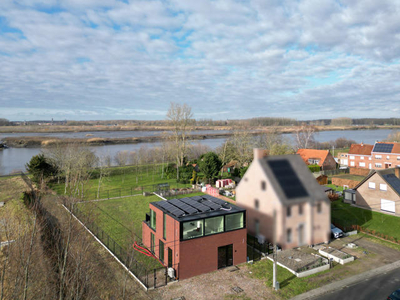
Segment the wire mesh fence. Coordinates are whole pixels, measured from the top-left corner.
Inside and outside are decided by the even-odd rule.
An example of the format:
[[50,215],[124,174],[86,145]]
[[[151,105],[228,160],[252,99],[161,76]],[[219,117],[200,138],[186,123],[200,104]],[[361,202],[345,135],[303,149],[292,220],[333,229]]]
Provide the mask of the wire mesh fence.
[[247,235],[247,260],[250,261],[256,261],[261,260],[261,258],[270,254],[272,250],[272,246],[269,242],[260,243],[256,237],[249,235]]
[[[168,271],[167,267],[154,268],[150,268],[143,263],[135,258],[135,253],[133,249],[129,249],[121,245],[117,242],[106,232],[91,219],[86,213],[81,211],[76,205],[72,207],[72,212],[92,233],[94,235],[103,243],[128,270],[132,272],[141,283],[148,289],[160,287],[166,285],[171,280],[168,276]],[[138,237],[138,243],[142,243]]]
[[192,193],[195,191],[189,187],[188,184],[179,183],[175,182],[176,183],[167,183],[155,184],[140,186],[134,186],[126,188],[118,188],[105,190],[95,191],[86,192],[85,196],[84,198],[88,200],[99,200],[126,197],[144,195],[148,195],[154,193],[160,194],[161,195],[168,192],[172,194]]

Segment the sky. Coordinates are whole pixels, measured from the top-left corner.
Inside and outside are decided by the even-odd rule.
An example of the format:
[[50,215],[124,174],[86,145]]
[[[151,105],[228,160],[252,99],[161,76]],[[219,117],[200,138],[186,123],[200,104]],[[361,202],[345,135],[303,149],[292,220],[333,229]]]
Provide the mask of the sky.
[[159,1],[102,0],[0,0],[0,117],[12,120],[64,119],[75,120],[135,119],[142,120],[164,119],[171,102],[188,103],[196,119],[238,119],[256,117],[286,117],[300,120],[343,117],[400,117],[400,1],[370,0],[297,0],[293,1],[279,0],[211,0],[192,1],[184,0]]

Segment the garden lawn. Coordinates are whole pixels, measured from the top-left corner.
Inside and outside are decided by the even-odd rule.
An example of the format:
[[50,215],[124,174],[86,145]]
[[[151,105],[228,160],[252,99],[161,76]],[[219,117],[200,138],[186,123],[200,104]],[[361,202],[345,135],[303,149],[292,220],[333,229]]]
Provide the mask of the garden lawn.
[[[107,200],[103,201],[81,203],[77,204],[78,209],[87,214],[96,224],[98,226],[120,245],[126,249],[131,249],[133,243],[136,239],[140,243],[142,234],[142,221],[145,220],[145,216],[149,211],[149,203],[162,200],[158,197],[154,195],[146,197],[140,196],[135,196],[127,198]],[[150,269],[161,267],[161,264],[153,258],[148,257],[136,252],[137,258],[141,261],[148,265]]]
[[385,214],[354,207],[341,201],[335,201],[331,203],[331,211],[332,221],[339,226],[348,227],[352,225],[358,225],[392,237],[400,241],[400,218],[395,216]]
[[[316,288],[328,283],[330,281],[329,277],[318,281],[318,277],[323,274],[331,272],[333,270],[327,270],[316,274],[301,278],[296,277],[296,276],[284,268],[277,266],[277,280],[280,285],[280,289],[275,293],[283,299],[289,299],[295,296]],[[266,286],[272,289],[273,271],[273,263],[269,259],[265,259],[248,266],[252,273],[250,276],[254,278],[260,279],[265,281]],[[340,269],[343,267],[340,265],[335,265],[335,268]]]
[[[103,178],[101,183],[99,199],[141,194],[142,191],[153,192],[153,185],[164,183],[169,183],[171,188],[182,188],[191,186],[188,184],[177,183],[175,178],[168,179],[165,173],[162,177],[161,166],[159,165],[152,166],[149,166],[148,169],[142,166],[137,173],[135,168],[129,167],[119,167],[111,168],[111,174],[108,176]],[[97,177],[89,180],[86,186],[85,199],[88,200],[98,199],[97,195],[99,180]],[[64,194],[64,183],[61,182],[60,184],[54,183],[49,184],[50,187],[59,194]]]

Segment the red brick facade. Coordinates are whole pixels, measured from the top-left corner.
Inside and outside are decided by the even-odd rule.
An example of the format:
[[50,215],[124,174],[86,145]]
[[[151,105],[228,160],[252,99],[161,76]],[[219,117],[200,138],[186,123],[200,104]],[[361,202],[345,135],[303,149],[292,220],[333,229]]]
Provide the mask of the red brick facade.
[[218,269],[218,247],[225,246],[233,244],[233,263],[234,265],[246,262],[247,252],[247,232],[246,228],[192,239],[183,241],[180,240],[180,222],[176,220],[166,213],[166,239],[163,238],[163,211],[150,204],[150,208],[156,213],[156,232],[145,222],[142,223],[142,242],[147,248],[151,249],[151,232],[155,237],[155,255],[159,258],[159,241],[161,240],[164,244],[164,265],[168,267],[168,248],[172,249],[172,255],[173,259],[171,264],[175,271],[175,276],[179,279],[185,279],[194,276],[213,271]]
[[348,163],[349,167],[359,168],[366,169],[373,169],[378,170],[396,167],[396,166],[400,166],[400,143],[385,143],[388,144],[393,144],[393,147],[391,153],[382,153],[374,152],[374,145],[358,144],[353,144],[349,150],[348,159]]

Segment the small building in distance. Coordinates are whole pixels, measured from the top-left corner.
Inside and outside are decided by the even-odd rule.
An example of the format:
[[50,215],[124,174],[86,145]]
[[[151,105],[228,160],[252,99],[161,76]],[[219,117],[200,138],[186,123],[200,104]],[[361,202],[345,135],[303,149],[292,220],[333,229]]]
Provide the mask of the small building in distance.
[[314,176],[318,183],[318,184],[323,185],[329,184],[328,183],[328,176],[323,174],[313,173]]
[[359,168],[366,169],[373,169],[378,170],[392,168],[400,165],[400,143],[392,142],[377,142],[373,145],[361,144],[352,144],[348,154],[349,162],[349,167]]
[[[275,226],[276,240],[277,244],[286,249],[308,244],[312,245],[327,242],[330,238],[330,201],[299,155],[268,156],[264,158],[262,150],[255,149],[253,161],[236,189],[236,203],[247,210],[247,231],[261,240],[273,242],[274,230]],[[274,212],[276,216],[274,222]]]
[[355,203],[353,203],[359,207],[371,210],[389,213],[400,216],[400,167],[372,171],[368,176],[355,187]]
[[373,145],[370,145],[362,143],[360,144],[352,144],[349,150],[348,155],[348,166],[350,167],[361,168],[366,168],[373,169],[373,164],[372,162],[371,153],[373,149]]
[[153,202],[149,204],[150,212],[142,226],[142,240],[144,245],[162,261],[164,265],[175,270],[175,276],[179,279],[184,279],[226,267],[246,262],[247,254],[247,237],[245,209],[208,195],[177,199],[165,201]]
[[307,165],[319,165],[321,168],[321,170],[332,170],[336,169],[337,164],[334,158],[331,153],[327,150],[305,149],[298,149],[297,153],[303,160]]

